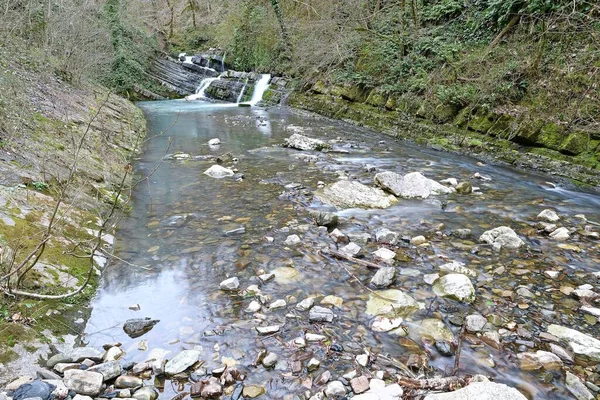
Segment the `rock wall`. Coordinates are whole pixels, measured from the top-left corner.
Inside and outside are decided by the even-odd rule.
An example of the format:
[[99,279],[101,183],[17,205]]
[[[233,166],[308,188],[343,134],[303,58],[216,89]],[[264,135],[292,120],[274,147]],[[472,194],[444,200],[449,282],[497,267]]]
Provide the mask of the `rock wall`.
[[436,148],[472,154],[484,159],[492,159],[513,165],[526,167],[572,180],[577,183],[600,185],[600,132],[587,132],[568,129],[553,122],[540,120],[522,113],[518,114],[507,110],[461,109],[427,102],[422,99],[410,101],[389,96],[376,89],[367,90],[354,86],[338,86],[319,81],[309,87],[293,92],[289,100],[289,105],[337,119],[343,120]]
[[175,59],[168,57],[156,59],[152,67],[148,72],[149,77],[159,82],[171,90],[183,96],[195,93],[196,89],[203,79],[216,76],[219,73],[212,73],[211,70],[201,67],[191,63],[183,63]]

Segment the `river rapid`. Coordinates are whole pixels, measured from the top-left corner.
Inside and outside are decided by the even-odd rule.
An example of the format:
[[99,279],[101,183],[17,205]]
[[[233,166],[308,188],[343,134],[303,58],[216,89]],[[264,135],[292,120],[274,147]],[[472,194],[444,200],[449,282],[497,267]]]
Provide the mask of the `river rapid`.
[[[138,183],[133,192],[132,209],[119,225],[114,258],[105,272],[82,340],[93,348],[120,341],[127,361],[141,362],[159,354],[169,359],[187,348],[200,350],[203,365],[194,372],[200,376],[224,365],[236,365],[247,372],[246,383],[264,386],[267,398],[306,398],[323,388],[316,383],[326,370],[333,381],[354,370],[395,382],[395,374],[417,377],[445,376],[453,372],[458,343],[462,347],[458,375],[482,374],[513,387],[532,399],[572,399],[565,385],[565,369],[600,385],[595,363],[563,360],[560,368],[529,368],[516,355],[539,350],[552,351],[543,334],[550,323],[565,326],[599,339],[597,317],[580,310],[583,305],[594,306],[595,298],[577,298],[572,290],[589,283],[594,291],[599,284],[600,243],[592,233],[600,230],[600,197],[597,192],[568,189],[546,176],[502,166],[485,165],[476,159],[418,147],[366,129],[281,108],[236,107],[223,104],[177,100],[139,103],[147,118],[148,139],[134,167]],[[387,209],[338,209],[320,202],[313,195],[318,188],[346,178],[372,186],[375,173],[390,170],[402,174],[417,171],[437,182],[452,177],[478,188],[474,193],[432,196],[423,200],[402,200]],[[330,256],[326,250],[340,250],[348,241],[332,239],[330,232],[314,223],[310,211],[335,212],[339,219],[337,229],[345,235],[370,234],[372,241],[360,244],[363,260],[385,265],[371,254],[382,246],[396,252],[394,280],[388,288],[404,291],[419,303],[419,310],[402,318],[399,328],[386,332],[372,326],[377,317],[366,313],[369,297],[379,290],[369,283],[376,269]],[[471,269],[476,301],[467,303],[435,295],[431,284],[441,265],[456,261]],[[499,226],[510,226],[526,244],[520,248],[495,250],[477,240],[483,232]],[[333,152],[301,151],[280,146],[294,132],[332,143]],[[538,227],[537,215],[547,208],[561,216],[556,225],[570,230],[570,237],[559,242]],[[297,304],[310,297],[336,315],[332,322],[310,322],[307,311],[298,311]],[[147,334],[131,339],[121,328],[127,319],[148,317],[160,320]],[[170,399],[190,385],[172,380],[149,380],[160,390],[160,398]],[[216,179],[203,174],[221,154],[224,166],[238,169],[238,176]],[[480,331],[460,333],[466,316],[479,314],[489,322]],[[274,367],[254,366],[261,348],[278,355]],[[383,227],[399,234],[396,244],[376,242],[374,233]],[[219,283],[234,276],[240,281],[239,291],[221,291]],[[280,326],[277,334],[259,336],[255,326]],[[307,332],[326,336],[324,341],[300,345]],[[315,357],[321,365],[309,372],[305,362]],[[370,354],[367,366],[360,365],[355,356]],[[294,233],[301,239],[297,245],[283,243]],[[252,300],[261,304],[259,311],[247,311]],[[409,239],[423,235],[426,243],[415,245]],[[274,278],[262,283],[258,275],[274,273]],[[285,300],[284,306],[268,308],[275,300]],[[217,147],[206,144],[215,137],[222,142]],[[296,361],[303,362],[301,371],[292,370]],[[566,342],[555,344],[568,351]]]

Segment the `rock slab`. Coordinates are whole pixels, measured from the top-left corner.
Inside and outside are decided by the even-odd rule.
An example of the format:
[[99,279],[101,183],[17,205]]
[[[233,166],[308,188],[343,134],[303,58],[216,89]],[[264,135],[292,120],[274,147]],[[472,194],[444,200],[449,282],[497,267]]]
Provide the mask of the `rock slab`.
[[517,390],[504,384],[489,382],[475,382],[461,389],[448,393],[430,394],[425,397],[425,400],[471,400],[475,399],[480,400],[527,400],[527,398]]

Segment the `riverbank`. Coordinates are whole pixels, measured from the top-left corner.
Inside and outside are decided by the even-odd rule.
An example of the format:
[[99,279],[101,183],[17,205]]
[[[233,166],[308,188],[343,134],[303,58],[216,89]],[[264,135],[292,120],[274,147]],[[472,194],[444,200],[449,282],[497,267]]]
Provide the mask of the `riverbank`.
[[[72,346],[76,337],[82,332],[89,312],[87,307],[98,283],[100,274],[105,265],[113,244],[114,225],[125,206],[131,183],[131,175],[123,177],[129,169],[128,164],[142,143],[145,135],[145,122],[141,113],[132,103],[112,93],[104,87],[87,82],[71,82],[56,73],[49,63],[34,63],[19,54],[19,50],[9,43],[1,47],[0,97],[0,241],[2,248],[0,314],[0,383],[3,384],[19,375],[35,373],[37,360],[57,348]],[[86,286],[79,294],[62,300],[52,299],[77,290],[82,285]],[[114,201],[120,203],[116,213],[110,213]],[[92,267],[90,252],[98,244]],[[11,295],[13,291],[27,292],[32,295]],[[116,194],[120,189],[122,193],[117,200]]]
[[428,110],[427,103],[400,104],[390,97],[365,94],[360,88],[335,86],[318,82],[307,90],[293,90],[286,102],[290,106],[379,131],[392,136],[437,149],[471,155],[481,159],[547,173],[577,185],[600,186],[600,134],[579,132],[564,134],[563,130],[554,124],[541,121],[526,121],[501,113],[470,113],[467,109],[460,112],[441,107]]

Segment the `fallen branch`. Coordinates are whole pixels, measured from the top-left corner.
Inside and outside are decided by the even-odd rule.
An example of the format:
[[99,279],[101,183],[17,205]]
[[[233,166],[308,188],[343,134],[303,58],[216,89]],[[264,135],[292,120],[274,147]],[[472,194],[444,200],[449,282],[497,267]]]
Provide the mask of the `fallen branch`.
[[397,383],[401,386],[413,389],[440,390],[438,391],[452,391],[468,385],[471,381],[472,377],[468,376],[461,377],[457,376],[451,376],[447,377],[426,379],[416,379],[404,377],[399,377]]
[[462,327],[460,332],[458,336],[456,352],[455,353],[455,359],[453,371],[453,376],[457,376],[459,371],[460,365],[460,360],[462,345],[462,343],[466,329],[466,322]]
[[322,252],[333,256],[339,259],[343,259],[351,262],[371,268],[379,269],[383,267],[379,265],[378,264],[363,260],[358,259],[347,255],[337,251],[329,249],[330,250],[324,250],[320,252]]

